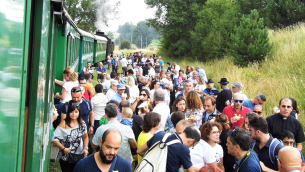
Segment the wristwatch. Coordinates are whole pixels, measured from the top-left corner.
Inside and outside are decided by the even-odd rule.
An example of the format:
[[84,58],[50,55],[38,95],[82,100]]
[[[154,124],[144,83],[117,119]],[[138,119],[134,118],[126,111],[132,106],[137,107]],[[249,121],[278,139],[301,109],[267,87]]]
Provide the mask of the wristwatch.
[[85,147],[83,148],[88,150],[88,147]]
[[93,125],[89,126],[94,128],[94,126]]

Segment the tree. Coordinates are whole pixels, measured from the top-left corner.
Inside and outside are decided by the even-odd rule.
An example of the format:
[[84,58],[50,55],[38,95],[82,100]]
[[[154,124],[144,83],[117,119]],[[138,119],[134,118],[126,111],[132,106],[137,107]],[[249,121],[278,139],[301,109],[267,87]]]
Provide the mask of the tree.
[[[151,31],[148,26],[147,26],[145,21],[141,21],[139,22],[138,22],[136,27],[133,29],[132,34],[132,43],[136,44],[137,47],[141,47],[140,48],[146,47],[150,44],[152,40]],[[141,38],[142,40],[142,47],[141,46]],[[147,41],[147,46],[146,43],[146,39]]]
[[123,40],[120,44],[119,48],[120,50],[123,49],[131,49],[131,45],[129,41],[127,40]]
[[155,18],[149,20],[149,25],[159,31],[162,36],[161,43],[161,50],[167,55],[177,57],[187,56],[191,54],[191,50],[192,48],[190,42],[190,32],[193,31],[196,24],[198,15],[197,14],[203,7],[206,1],[207,0],[171,0],[173,1],[165,0],[145,0],[146,4],[157,9],[155,14]]
[[268,0],[267,3],[266,10],[265,8],[268,18],[268,24],[269,26],[274,28],[279,27],[284,27],[295,24],[299,22],[304,21],[305,15],[305,4],[304,0]]
[[259,16],[263,18],[266,26],[274,28],[280,27],[284,27],[301,22],[302,22],[305,16],[305,1],[303,0],[236,0],[236,2],[240,7],[242,15],[243,14],[250,14],[251,10],[255,9],[259,12]]
[[109,38],[113,40],[114,38],[114,34],[113,33],[109,31],[107,34]]
[[191,32],[192,55],[203,61],[209,60],[217,58],[222,57],[226,51],[230,42],[230,35],[233,31],[235,26],[239,23],[240,19],[239,6],[230,0],[215,0],[211,1],[207,1],[203,9],[198,14],[198,20],[195,27],[194,31]]
[[230,51],[231,55],[235,57],[234,64],[242,66],[246,66],[252,62],[259,62],[263,60],[265,56],[269,54],[272,46],[270,45],[268,35],[268,31],[266,27],[264,27],[264,23],[263,18],[259,19],[259,15],[257,10],[252,10],[250,15],[246,17],[245,14],[241,19],[240,26],[235,26],[234,32],[231,36],[232,41],[230,45]]

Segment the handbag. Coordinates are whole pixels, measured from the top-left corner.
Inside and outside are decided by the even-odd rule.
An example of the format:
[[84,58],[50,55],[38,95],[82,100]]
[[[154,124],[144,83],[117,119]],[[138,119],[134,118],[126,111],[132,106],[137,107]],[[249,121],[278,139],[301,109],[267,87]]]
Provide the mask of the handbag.
[[75,164],[79,161],[84,158],[84,153],[80,154],[70,153],[68,155],[68,163],[75,163]]

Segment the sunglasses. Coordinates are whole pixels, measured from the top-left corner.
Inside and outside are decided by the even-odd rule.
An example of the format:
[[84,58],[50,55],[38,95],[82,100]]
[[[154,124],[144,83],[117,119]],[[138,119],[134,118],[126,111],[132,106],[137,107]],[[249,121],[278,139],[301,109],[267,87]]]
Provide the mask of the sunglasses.
[[140,94],[140,95],[145,97],[147,95],[145,94]]
[[286,106],[289,110],[292,106],[281,105],[282,108],[286,108]]
[[259,111],[253,111],[254,113],[261,114],[263,112]]
[[71,92],[81,92],[81,89],[79,88],[73,88],[72,87]]
[[78,107],[79,105],[79,103],[75,102],[70,102],[69,104],[72,106]]
[[236,103],[240,102],[238,103],[243,103],[243,100],[239,100],[235,99],[234,102]]

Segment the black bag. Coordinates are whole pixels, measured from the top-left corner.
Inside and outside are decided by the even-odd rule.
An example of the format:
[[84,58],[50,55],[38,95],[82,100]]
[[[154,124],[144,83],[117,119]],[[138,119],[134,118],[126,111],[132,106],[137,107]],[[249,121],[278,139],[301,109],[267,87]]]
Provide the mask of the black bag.
[[68,163],[74,163],[75,164],[79,161],[84,158],[84,154],[80,154],[70,153],[68,155]]

